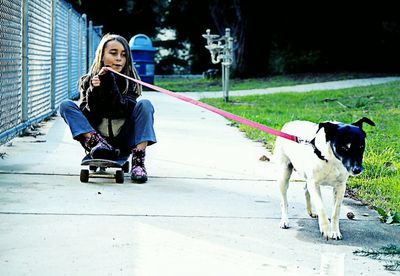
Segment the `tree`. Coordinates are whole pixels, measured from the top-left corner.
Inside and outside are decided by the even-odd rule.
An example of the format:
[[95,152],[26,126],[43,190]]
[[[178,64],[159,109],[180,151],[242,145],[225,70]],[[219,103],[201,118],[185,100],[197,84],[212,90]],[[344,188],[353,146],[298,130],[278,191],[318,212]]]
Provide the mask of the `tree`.
[[117,33],[123,36],[128,40],[136,34],[141,33],[148,35],[150,37],[154,37],[157,33],[164,13],[165,5],[167,0],[93,0],[81,0],[77,1],[70,1],[78,11],[87,14],[89,19],[93,21],[95,25],[103,25],[103,33]]
[[175,30],[176,34],[176,47],[180,48],[184,48],[186,43],[190,45],[190,58],[189,64],[191,73],[200,73],[209,68],[212,67],[208,51],[204,48],[206,41],[202,36],[209,27],[214,25],[210,14],[209,7],[210,0],[197,1],[195,0],[171,0],[167,7],[167,11],[165,15],[165,21],[163,21],[162,27]]
[[209,28],[212,33],[216,33],[222,36],[225,34],[225,28],[230,28],[234,40],[235,50],[234,48],[235,60],[233,66],[233,71],[234,75],[241,77],[261,75],[267,73],[271,41],[270,29],[268,24],[269,20],[265,13],[267,5],[256,1],[246,0],[207,0],[203,1],[187,0],[171,0],[168,6],[168,13],[166,16],[165,26],[176,29],[177,33],[177,40],[191,42],[193,56],[192,63],[192,72],[199,73],[212,66],[208,51],[204,49],[205,41],[201,35]]
[[[303,72],[338,71],[400,71],[400,21],[393,3],[367,4],[334,2],[329,4],[315,1],[308,2],[237,0],[100,0],[79,0],[81,4],[80,9],[98,24],[103,25],[104,32],[117,32],[129,38],[138,33],[150,35],[156,45],[165,47],[171,54],[159,60],[166,72],[173,69],[172,63],[185,67],[192,73],[200,73],[210,68],[220,67],[211,63],[209,52],[204,48],[206,41],[202,36],[208,28],[213,34],[225,35],[225,28],[230,28],[235,41],[235,63],[232,67],[236,77],[261,76],[268,74],[281,74]],[[168,41],[157,41],[156,36],[162,29],[173,29],[176,33],[175,39]],[[190,53],[181,59],[180,54],[187,47]]]

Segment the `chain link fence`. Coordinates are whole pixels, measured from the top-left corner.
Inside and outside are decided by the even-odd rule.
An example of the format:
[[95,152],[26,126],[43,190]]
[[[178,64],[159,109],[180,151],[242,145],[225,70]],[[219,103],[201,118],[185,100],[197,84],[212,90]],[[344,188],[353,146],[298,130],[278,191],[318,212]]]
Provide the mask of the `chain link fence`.
[[79,77],[87,72],[89,65],[94,57],[94,51],[102,36],[101,27],[93,25],[91,21],[87,22],[87,17],[74,10],[71,5],[63,0],[0,0],[0,144],[18,135],[31,125],[41,121],[55,113],[62,99],[79,97],[78,83]]

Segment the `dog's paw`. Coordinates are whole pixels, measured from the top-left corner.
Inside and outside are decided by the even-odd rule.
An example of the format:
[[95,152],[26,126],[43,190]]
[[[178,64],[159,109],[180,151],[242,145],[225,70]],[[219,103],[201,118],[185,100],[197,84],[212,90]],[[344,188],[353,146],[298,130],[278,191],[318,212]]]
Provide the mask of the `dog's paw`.
[[318,215],[311,211],[308,212],[308,213],[311,218],[318,218]]
[[289,228],[289,224],[288,220],[281,219],[280,224],[280,228],[284,229],[288,229]]
[[341,240],[343,239],[342,235],[339,230],[335,231],[332,231],[330,235],[330,238],[336,240]]
[[329,240],[330,234],[330,232],[328,231],[325,232],[320,230],[321,235],[325,240]]
[[330,229],[329,224],[325,223],[321,223],[319,227],[321,235],[322,235],[324,239],[328,240],[331,236],[331,232]]

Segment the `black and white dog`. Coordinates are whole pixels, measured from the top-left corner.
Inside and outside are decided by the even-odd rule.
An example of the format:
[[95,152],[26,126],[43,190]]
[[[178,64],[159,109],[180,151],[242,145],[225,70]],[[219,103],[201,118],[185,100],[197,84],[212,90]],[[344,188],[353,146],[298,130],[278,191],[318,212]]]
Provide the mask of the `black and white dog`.
[[[289,182],[293,169],[306,180],[305,192],[307,212],[312,217],[318,217],[320,233],[327,239],[342,239],[342,235],[339,229],[339,220],[340,210],[346,187],[346,183],[350,175],[355,176],[361,174],[363,170],[362,164],[365,145],[366,133],[362,130],[363,122],[375,127],[374,121],[364,117],[351,125],[338,122],[325,122],[317,124],[306,121],[292,121],[283,126],[281,131],[301,138],[311,143],[298,143],[278,137],[276,143],[274,157],[279,169],[278,183],[281,191],[281,207],[282,215],[280,223],[280,228],[289,228],[287,193]],[[328,185],[333,187],[334,202],[330,224],[322,201],[320,185]],[[310,197],[316,209],[316,214],[312,209]]]

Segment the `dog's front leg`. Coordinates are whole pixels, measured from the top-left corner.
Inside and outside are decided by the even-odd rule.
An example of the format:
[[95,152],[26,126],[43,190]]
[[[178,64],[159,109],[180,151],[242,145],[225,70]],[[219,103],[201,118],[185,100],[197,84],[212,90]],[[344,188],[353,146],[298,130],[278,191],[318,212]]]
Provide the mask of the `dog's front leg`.
[[286,165],[282,168],[280,176],[278,180],[278,184],[280,189],[281,199],[281,213],[280,228],[285,229],[289,228],[288,208],[287,195],[287,191],[288,189],[290,176],[292,172],[292,167]]
[[330,227],[327,215],[322,200],[320,185],[314,181],[313,182],[312,180],[307,182],[307,187],[310,193],[312,201],[313,201],[317,211],[319,226],[320,232],[327,240],[330,236]]
[[333,188],[333,193],[334,201],[331,224],[331,238],[334,239],[340,240],[342,239],[342,235],[339,228],[339,222],[341,205],[344,197],[345,189],[345,184]]

